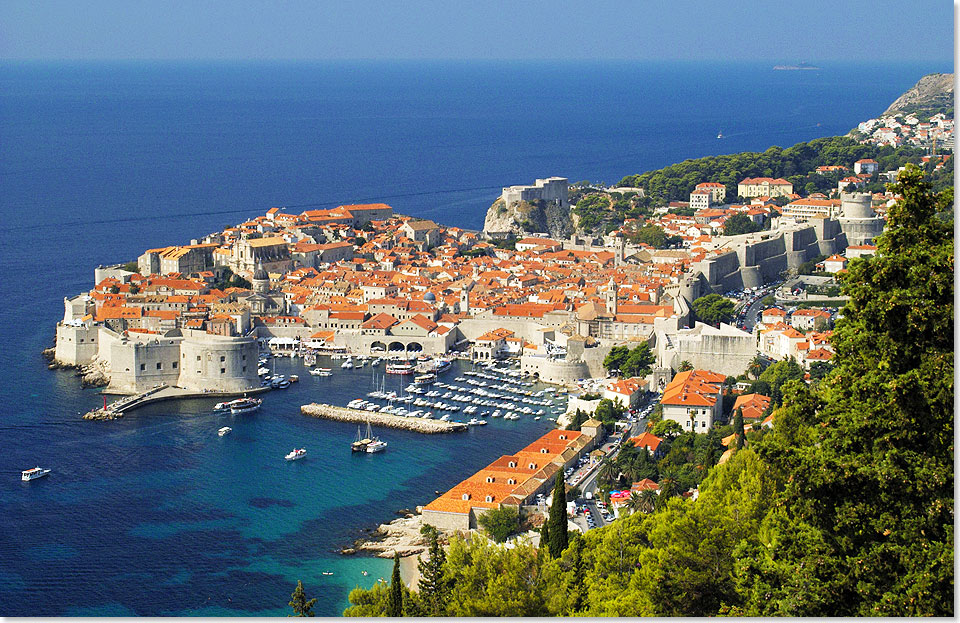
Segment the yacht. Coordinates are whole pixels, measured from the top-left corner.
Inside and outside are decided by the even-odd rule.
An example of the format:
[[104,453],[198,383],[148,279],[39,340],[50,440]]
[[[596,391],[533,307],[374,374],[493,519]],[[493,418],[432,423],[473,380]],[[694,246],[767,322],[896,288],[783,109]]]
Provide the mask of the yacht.
[[354,368],[354,364],[351,358],[348,358],[341,366],[342,369],[350,369]]
[[387,448],[387,443],[378,439],[379,438],[374,438],[366,447],[365,451],[368,453],[374,453],[379,452]]
[[437,380],[436,374],[429,373],[425,374],[419,375],[414,378],[414,383],[420,385],[429,384]]
[[292,461],[300,459],[306,457],[306,452],[305,448],[295,449],[294,449],[283,458],[288,461]]
[[257,398],[246,398],[233,401],[229,411],[233,414],[245,413],[254,411],[260,408],[262,404],[262,400]]
[[452,367],[452,361],[448,359],[444,358],[440,358],[435,363],[433,371],[437,374],[439,374],[448,370]]
[[224,426],[218,430],[218,434],[221,438],[222,437],[232,432],[232,428],[228,427],[229,426]]
[[21,477],[22,481],[29,481],[44,477],[48,475],[51,470],[43,468],[37,466],[37,467],[22,471],[22,475]]

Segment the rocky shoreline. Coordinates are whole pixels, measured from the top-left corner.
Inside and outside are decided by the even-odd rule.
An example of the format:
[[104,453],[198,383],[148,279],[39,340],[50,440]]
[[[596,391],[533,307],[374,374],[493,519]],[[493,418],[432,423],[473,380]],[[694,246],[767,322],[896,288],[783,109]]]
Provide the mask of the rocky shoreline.
[[76,370],[76,375],[81,377],[81,386],[85,388],[90,387],[102,387],[109,384],[110,378],[103,367],[96,361],[87,365],[80,365],[70,364],[57,360],[55,356],[55,348],[51,347],[42,351],[42,356],[49,362],[47,367],[51,370]]
[[[368,535],[356,539],[350,547],[342,548],[339,553],[343,555],[370,554],[380,558],[392,559],[396,552],[403,558],[415,557],[427,551],[429,546],[429,540],[420,532],[423,524],[420,506],[414,512],[407,509],[401,509],[398,513],[404,516],[389,522],[381,524],[376,528],[370,531]],[[447,541],[450,535],[441,530],[439,534],[441,543]]]

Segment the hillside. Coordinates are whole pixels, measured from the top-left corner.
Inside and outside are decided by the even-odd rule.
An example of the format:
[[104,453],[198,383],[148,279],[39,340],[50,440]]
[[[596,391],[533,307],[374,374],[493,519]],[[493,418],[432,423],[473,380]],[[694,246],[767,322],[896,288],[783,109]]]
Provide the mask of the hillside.
[[928,115],[943,112],[953,116],[954,94],[954,74],[933,73],[921,78],[918,83],[895,100],[883,114],[884,116],[899,113],[918,113]]

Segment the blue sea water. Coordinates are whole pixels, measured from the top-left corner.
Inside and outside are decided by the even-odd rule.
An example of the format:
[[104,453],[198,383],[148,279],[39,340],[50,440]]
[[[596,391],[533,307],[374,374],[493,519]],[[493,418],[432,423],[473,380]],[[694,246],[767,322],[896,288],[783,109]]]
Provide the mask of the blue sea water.
[[[518,449],[547,430],[545,422],[498,420],[466,434],[436,437],[389,431],[387,453],[358,457],[345,450],[354,427],[300,416],[298,406],[313,399],[343,403],[368,389],[371,370],[357,371],[324,379],[307,376],[289,390],[268,394],[262,411],[230,421],[232,436],[215,436],[226,418],[210,415],[211,400],[158,404],[114,422],[84,422],[77,416],[101,401],[70,373],[48,371],[38,352],[51,344],[63,297],[91,288],[94,265],[131,260],[146,248],[185,242],[278,205],[292,210],[383,200],[401,212],[477,229],[500,187],[551,175],[608,182],[687,158],[765,148],[844,132],[877,113],[926,73],[954,68],[914,64],[829,66],[819,71],[771,72],[771,63],[341,63],[0,63],[0,294],[2,321],[0,412],[0,615],[282,615],[297,578],[319,599],[318,614],[338,615],[350,589],[389,574],[389,562],[335,554],[367,528],[394,517],[396,509],[425,503],[498,455]],[[19,471],[37,464],[53,468],[51,477],[28,484],[19,482]],[[309,459],[289,464],[281,457],[295,445],[308,446]]]

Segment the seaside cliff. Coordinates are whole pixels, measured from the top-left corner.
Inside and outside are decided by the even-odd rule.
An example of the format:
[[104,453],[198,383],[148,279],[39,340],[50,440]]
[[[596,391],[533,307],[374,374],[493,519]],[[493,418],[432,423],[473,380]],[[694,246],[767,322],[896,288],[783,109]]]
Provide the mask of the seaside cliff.
[[485,218],[483,230],[487,232],[505,233],[509,232],[515,235],[521,235],[525,233],[547,233],[554,238],[567,238],[573,231],[569,209],[554,202],[541,200],[513,202],[509,205],[500,197],[489,208]]

